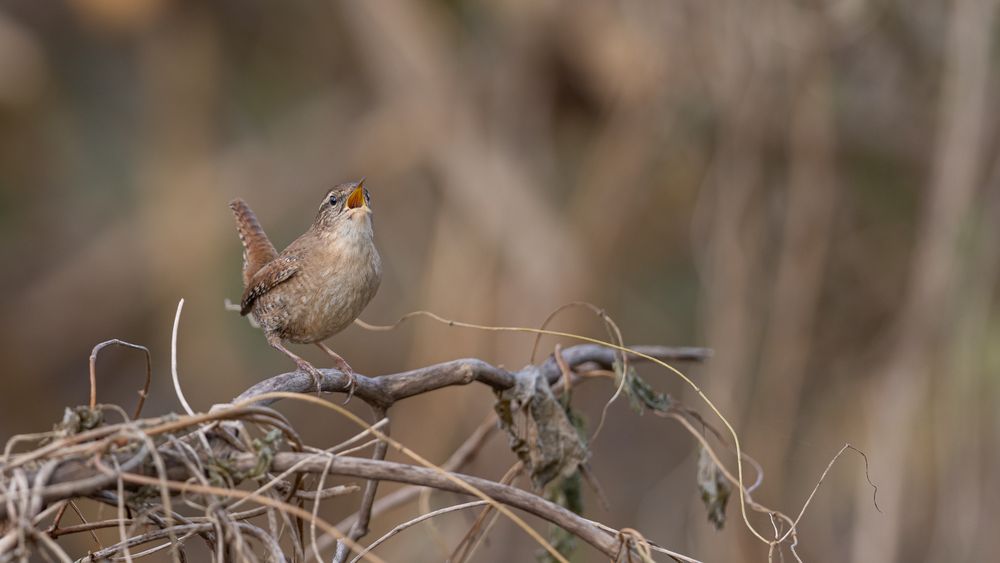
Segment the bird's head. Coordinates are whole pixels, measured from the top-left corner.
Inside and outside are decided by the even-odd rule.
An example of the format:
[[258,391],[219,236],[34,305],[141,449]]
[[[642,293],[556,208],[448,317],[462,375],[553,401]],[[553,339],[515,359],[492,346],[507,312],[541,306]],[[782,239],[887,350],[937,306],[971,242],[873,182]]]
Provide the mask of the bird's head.
[[341,184],[329,190],[320,204],[314,227],[322,231],[339,235],[359,234],[359,232],[370,234],[372,230],[372,210],[370,206],[371,199],[369,191],[364,185],[365,179],[355,182],[350,182]]

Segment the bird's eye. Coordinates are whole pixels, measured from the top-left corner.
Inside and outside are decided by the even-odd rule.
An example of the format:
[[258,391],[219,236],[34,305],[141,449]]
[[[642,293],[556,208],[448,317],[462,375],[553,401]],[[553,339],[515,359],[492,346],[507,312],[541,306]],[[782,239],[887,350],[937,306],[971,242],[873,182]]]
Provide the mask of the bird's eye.
[[336,206],[338,201],[336,195],[330,195],[329,200],[330,205],[332,206]]

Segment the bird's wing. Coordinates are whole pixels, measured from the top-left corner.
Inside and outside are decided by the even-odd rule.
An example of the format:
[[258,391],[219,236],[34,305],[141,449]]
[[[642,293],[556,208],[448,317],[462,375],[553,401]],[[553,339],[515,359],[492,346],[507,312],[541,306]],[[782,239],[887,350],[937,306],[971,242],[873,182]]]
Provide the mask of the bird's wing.
[[248,315],[255,300],[289,279],[299,271],[298,256],[294,255],[281,255],[266,264],[257,271],[249,281],[243,293],[241,301],[241,315]]
[[267,264],[273,261],[278,255],[259,222],[255,214],[243,200],[237,198],[229,203],[236,220],[238,233],[244,247],[244,259],[243,270],[244,286],[249,287],[256,273]]

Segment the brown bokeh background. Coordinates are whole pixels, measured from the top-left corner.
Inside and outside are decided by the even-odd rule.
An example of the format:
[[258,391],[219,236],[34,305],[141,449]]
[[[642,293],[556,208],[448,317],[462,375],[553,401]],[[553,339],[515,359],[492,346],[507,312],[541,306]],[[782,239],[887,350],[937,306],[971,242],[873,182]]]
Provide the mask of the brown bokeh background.
[[[93,344],[114,337],[148,345],[154,356],[154,383],[147,415],[180,410],[169,382],[169,335],[177,299],[187,299],[180,330],[179,365],[187,396],[201,410],[291,365],[222,303],[240,294],[240,250],[226,202],[239,194],[250,202],[279,248],[305,230],[327,186],[366,175],[372,191],[386,278],[363,319],[382,324],[416,308],[472,322],[534,326],[565,301],[587,300],[605,307],[632,343],[710,345],[716,357],[689,372],[728,415],[767,474],[757,500],[795,514],[834,453],[847,441],[868,452],[882,512],[875,511],[861,458],[847,455],[831,472],[802,520],[798,550],[806,561],[986,561],[1000,548],[992,523],[1000,518],[998,384],[1000,321],[995,300],[1000,262],[1000,161],[997,157],[998,58],[997,1],[909,2],[846,0],[824,2],[656,0],[371,2],[115,0],[3,0],[0,18],[0,355],[3,359],[0,437],[47,429],[67,406],[86,403],[87,357]],[[636,415],[619,402],[594,450],[594,472],[613,504],[609,512],[587,495],[587,515],[617,527],[633,527],[665,546],[707,561],[765,561],[767,549],[751,537],[731,505],[726,530],[714,532],[696,498],[694,441],[672,422]],[[457,330],[418,319],[389,334],[351,328],[329,342],[362,374],[381,374],[468,355],[516,368],[527,362],[532,337]],[[415,399],[393,409],[394,435],[431,459],[441,462],[490,409],[492,394],[474,385]],[[100,360],[99,400],[131,405],[142,373],[141,356],[111,349]],[[298,405],[283,405],[311,443],[332,444],[351,433],[345,422]],[[482,561],[527,560],[537,550],[522,533],[501,522],[477,556]],[[437,544],[423,528],[402,534],[379,551],[391,561],[440,561]],[[512,461],[501,439],[495,439],[468,471],[497,479]],[[708,414],[674,375],[644,367],[648,381]],[[612,389],[595,382],[575,396],[593,424]],[[568,312],[554,326],[599,337],[604,330],[589,312]],[[453,546],[470,522],[460,513],[437,523],[446,544]],[[324,507],[333,521],[353,510],[356,498]],[[376,533],[417,511],[410,506],[378,521]],[[442,493],[431,498],[436,507],[457,499]],[[87,537],[62,542],[86,551]],[[582,546],[578,561],[601,560]]]

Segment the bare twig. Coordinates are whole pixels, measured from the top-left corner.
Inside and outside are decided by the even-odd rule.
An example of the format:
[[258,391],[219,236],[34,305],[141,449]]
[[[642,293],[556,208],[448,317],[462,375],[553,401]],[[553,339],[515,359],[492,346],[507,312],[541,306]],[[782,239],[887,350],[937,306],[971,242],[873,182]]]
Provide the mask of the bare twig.
[[123,546],[125,560],[129,563],[132,562],[131,554],[129,550],[125,525],[124,486],[124,481],[121,472],[121,468],[116,459],[114,461],[116,471],[117,491],[118,502],[117,507],[119,524],[118,529]]
[[[450,555],[449,561],[460,563],[470,560],[481,541],[496,520],[496,514],[489,505],[478,514],[473,524]],[[503,485],[510,485],[520,475],[524,465],[519,461],[510,467],[500,479],[499,483]],[[486,518],[493,516],[487,524]]]
[[177,352],[178,328],[184,303],[184,298],[179,300],[172,329],[171,342],[171,369],[172,379],[177,397],[185,411],[188,415],[193,416],[194,412],[187,401],[183,393],[180,385],[178,371]]
[[146,377],[143,387],[138,391],[139,397],[132,419],[140,416],[151,382],[151,356],[147,347],[131,343],[117,339],[113,339],[101,343],[95,346],[92,350],[89,360],[90,392],[89,407],[93,410],[96,406],[96,394],[97,390],[96,377],[96,365],[99,353],[103,348],[114,345],[142,351],[145,355],[146,365]]
[[[315,531],[315,520],[317,517],[320,504],[318,501],[313,504],[312,520],[310,523],[310,532],[312,551],[318,563],[324,563],[317,545],[317,539]],[[320,474],[319,481],[317,485],[317,498],[319,493],[323,489],[325,482],[333,456],[329,455],[327,459],[326,466],[322,474]],[[343,544],[338,543],[338,547]]]
[[357,556],[351,560],[351,563],[356,563],[363,556],[394,536],[408,528],[419,523],[434,517],[452,512],[486,505],[486,501],[472,501],[465,503],[446,507],[426,513],[398,525],[384,535],[373,542],[367,547]]
[[[447,471],[457,471],[463,467],[472,460],[497,428],[495,414],[490,413],[483,421],[440,467]],[[377,500],[372,507],[372,517],[375,517],[387,511],[412,501],[418,496],[423,487],[411,486],[395,491]],[[342,529],[352,525],[357,518],[357,513],[338,523],[338,528]]]
[[[353,540],[358,540],[367,534],[379,481],[375,479],[367,481],[358,515],[349,532],[349,537]],[[350,556],[350,551],[346,544],[339,541],[334,559],[334,563],[342,563]],[[381,440],[376,443],[372,457],[375,460],[384,460],[388,450],[388,442]],[[382,431],[387,435],[390,431],[386,409],[381,407],[374,407],[376,422],[386,421]]]

